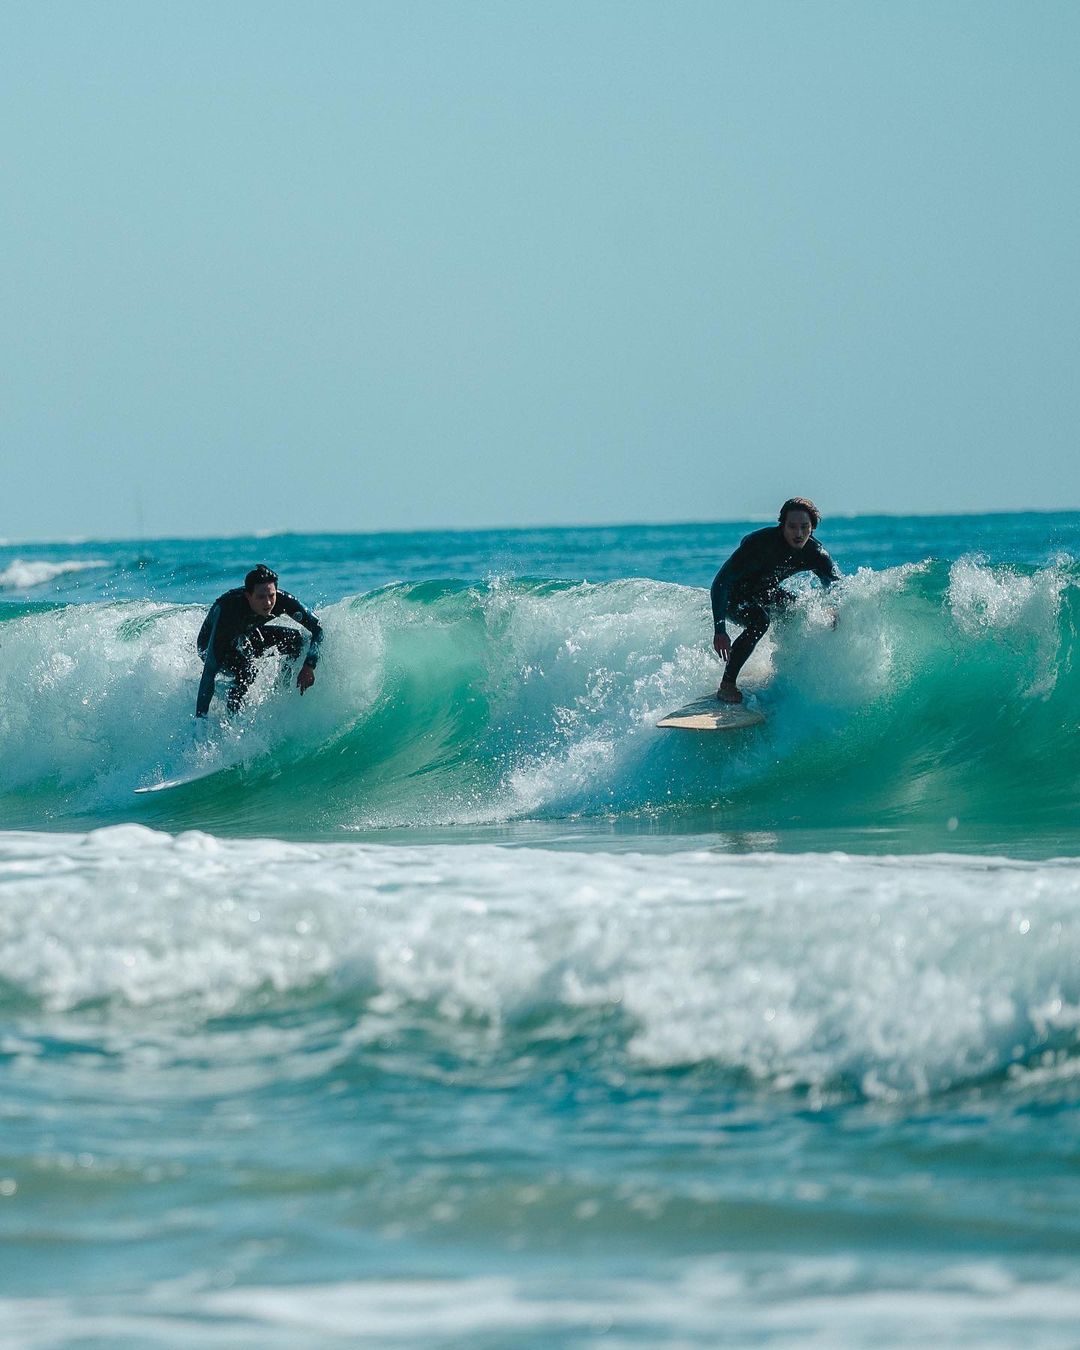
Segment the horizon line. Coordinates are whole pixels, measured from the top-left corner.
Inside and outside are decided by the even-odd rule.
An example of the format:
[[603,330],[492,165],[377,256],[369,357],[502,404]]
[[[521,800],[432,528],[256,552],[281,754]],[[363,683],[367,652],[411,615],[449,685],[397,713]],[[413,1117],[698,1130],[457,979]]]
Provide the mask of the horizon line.
[[[0,548],[65,544],[71,546],[177,540],[186,542],[307,537],[335,538],[365,536],[440,534],[530,533],[564,530],[597,530],[631,528],[670,529],[719,525],[769,523],[775,518],[772,514],[753,513],[741,516],[666,521],[630,520],[552,524],[417,527],[413,526],[391,526],[378,529],[332,530],[308,530],[296,528],[259,529],[227,534],[93,534],[74,536],[0,538]],[[822,516],[824,522],[863,519],[942,519],[981,516],[1058,515],[1079,514],[1080,507],[1045,507],[1041,508],[1001,508],[935,511],[842,511]]]

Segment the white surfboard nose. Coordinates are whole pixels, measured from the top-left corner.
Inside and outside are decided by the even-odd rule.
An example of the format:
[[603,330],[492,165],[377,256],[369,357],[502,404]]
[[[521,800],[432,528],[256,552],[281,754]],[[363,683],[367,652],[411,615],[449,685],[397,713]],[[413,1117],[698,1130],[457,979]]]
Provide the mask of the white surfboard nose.
[[702,699],[668,714],[655,725],[659,727],[699,731],[722,731],[735,730],[759,724],[766,720],[763,713],[746,705],[722,703],[713,696]]

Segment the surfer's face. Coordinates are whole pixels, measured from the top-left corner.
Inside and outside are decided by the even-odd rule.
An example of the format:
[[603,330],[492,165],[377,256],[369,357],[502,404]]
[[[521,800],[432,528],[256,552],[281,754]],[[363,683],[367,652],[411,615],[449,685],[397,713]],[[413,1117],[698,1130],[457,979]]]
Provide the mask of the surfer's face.
[[249,605],[254,612],[265,617],[271,614],[275,606],[277,595],[277,588],[275,583],[270,582],[257,585],[250,591],[244,591]]
[[813,528],[810,516],[806,511],[794,510],[788,512],[781,527],[785,540],[791,548],[802,549],[810,538]]

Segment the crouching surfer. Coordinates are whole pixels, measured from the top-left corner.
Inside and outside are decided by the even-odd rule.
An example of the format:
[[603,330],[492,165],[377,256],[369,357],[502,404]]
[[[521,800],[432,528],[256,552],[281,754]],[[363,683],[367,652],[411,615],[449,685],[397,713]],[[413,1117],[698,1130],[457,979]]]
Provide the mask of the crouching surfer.
[[[821,516],[811,499],[795,497],[786,501],[781,509],[778,524],[748,534],[718,572],[711,586],[711,600],[714,623],[713,649],[727,665],[716,696],[724,703],[741,703],[743,695],[737,686],[738,675],[774,616],[792,603],[795,597],[779,584],[799,572],[814,572],[826,588],[840,577],[832,558],[813,535]],[[732,642],[725,627],[729,618],[742,626],[742,633]]]
[[205,663],[197,697],[195,718],[205,718],[212,700],[216,673],[221,670],[233,677],[227,697],[228,712],[238,712],[254,679],[257,659],[275,651],[292,661],[299,657],[303,644],[302,635],[293,628],[270,626],[270,621],[285,614],[310,632],[309,648],[296,680],[301,695],[313,685],[323,632],[318,619],[292,595],[277,588],[277,574],[263,564],[246,574],[244,586],[228,591],[214,602],[202,625],[197,638],[197,648]]

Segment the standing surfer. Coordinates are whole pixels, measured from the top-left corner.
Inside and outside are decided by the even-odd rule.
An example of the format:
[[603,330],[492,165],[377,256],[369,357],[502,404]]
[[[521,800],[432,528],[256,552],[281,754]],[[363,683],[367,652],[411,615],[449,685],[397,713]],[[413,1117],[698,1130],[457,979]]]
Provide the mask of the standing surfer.
[[[780,510],[778,526],[765,527],[746,536],[718,572],[710,588],[714,627],[713,648],[727,665],[716,698],[727,703],[740,703],[743,696],[736,683],[740,671],[768,627],[772,617],[793,602],[794,596],[779,584],[799,572],[813,571],[826,588],[839,578],[839,572],[829,554],[812,534],[821,519],[816,505],[805,497],[788,498]],[[742,626],[743,632],[732,642],[726,630],[726,620],[730,618]]]
[[292,595],[277,588],[277,574],[261,563],[246,575],[243,587],[228,591],[215,601],[198,632],[197,648],[205,663],[197,697],[196,718],[206,717],[213,696],[215,676],[220,669],[234,677],[226,700],[230,714],[239,711],[256,672],[255,661],[273,650],[282,652],[290,662],[300,655],[304,639],[295,629],[269,625],[271,620],[285,614],[308,630],[311,636],[307,654],[296,680],[301,695],[313,685],[323,632],[319,620]]

